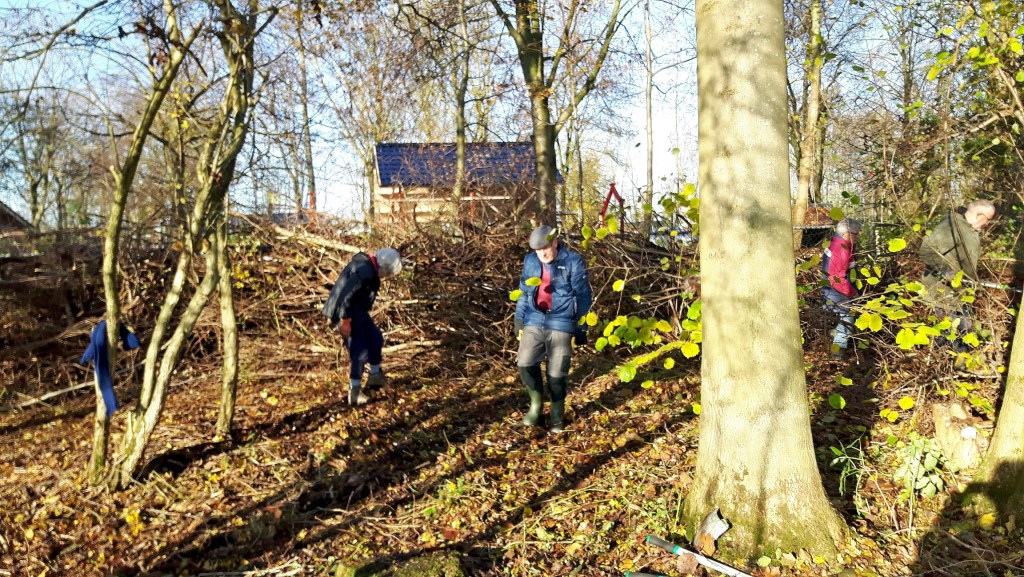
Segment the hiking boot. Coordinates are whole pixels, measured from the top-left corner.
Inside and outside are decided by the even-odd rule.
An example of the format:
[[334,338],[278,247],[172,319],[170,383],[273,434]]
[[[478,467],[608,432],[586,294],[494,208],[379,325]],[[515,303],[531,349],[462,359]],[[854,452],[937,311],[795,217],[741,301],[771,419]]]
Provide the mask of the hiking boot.
[[348,398],[348,404],[351,406],[361,406],[368,403],[369,399],[366,395],[361,392],[361,387],[357,386],[355,387],[350,387]]
[[386,384],[387,380],[385,375],[383,371],[376,373],[370,373],[366,381],[366,389],[371,392],[381,389]]
[[530,399],[530,406],[522,421],[523,425],[528,426],[535,426],[539,423],[543,404],[543,395],[541,391],[528,388],[526,389]]
[[550,411],[551,415],[549,431],[554,434],[562,433],[564,430],[564,415],[565,403],[564,399],[559,401],[552,401],[551,404]]

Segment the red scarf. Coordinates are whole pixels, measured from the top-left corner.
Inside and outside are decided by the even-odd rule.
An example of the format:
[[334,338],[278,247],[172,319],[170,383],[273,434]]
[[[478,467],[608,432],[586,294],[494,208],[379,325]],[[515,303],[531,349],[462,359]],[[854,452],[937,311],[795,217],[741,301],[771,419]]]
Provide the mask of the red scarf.
[[542,268],[541,283],[539,287],[537,298],[537,309],[543,312],[547,312],[551,309],[552,303],[552,296],[553,290],[551,284],[551,274],[549,265],[541,263]]

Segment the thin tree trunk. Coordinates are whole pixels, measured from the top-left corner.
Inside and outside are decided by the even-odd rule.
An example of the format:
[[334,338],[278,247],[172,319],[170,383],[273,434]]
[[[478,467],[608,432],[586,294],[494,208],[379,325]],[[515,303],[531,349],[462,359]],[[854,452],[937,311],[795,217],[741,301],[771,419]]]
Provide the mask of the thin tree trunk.
[[[778,0],[751,0],[739,11],[735,5],[711,0],[697,0],[699,129],[700,247],[703,313],[702,400],[699,446],[693,483],[685,503],[686,526],[697,527],[706,514],[718,507],[733,526],[720,545],[736,556],[805,549],[813,554],[832,555],[845,544],[847,530],[823,491],[812,443],[792,255],[783,5]],[[745,135],[759,134],[753,146]]]
[[653,190],[654,186],[653,163],[653,92],[654,78],[652,44],[653,38],[650,9],[650,0],[644,0],[645,55],[644,59],[646,71],[645,95],[646,143],[646,186],[642,200],[643,218],[641,228],[641,232],[645,238],[650,234],[653,214]]
[[299,2],[297,19],[297,31],[299,59],[300,91],[302,123],[303,164],[305,168],[305,181],[308,192],[308,206],[309,216],[311,221],[315,219],[317,207],[317,194],[311,140],[311,132],[308,105],[309,97],[306,55],[305,44],[303,35],[304,29],[304,20],[303,3]]
[[811,182],[814,170],[820,118],[821,82],[821,72],[823,64],[821,31],[822,9],[821,0],[811,0],[810,17],[810,37],[807,45],[808,59],[807,71],[809,87],[808,95],[804,110],[804,118],[798,167],[798,183],[792,218],[794,248],[799,249],[802,243],[803,231],[800,227],[804,226],[810,195]]
[[237,321],[234,307],[231,268],[228,258],[227,241],[227,217],[222,215],[214,239],[214,246],[219,255],[218,259],[219,281],[218,285],[221,317],[223,360],[221,401],[216,430],[219,437],[226,438],[230,433],[236,403],[239,362],[238,348],[239,344]]
[[[209,225],[225,218],[223,204],[233,177],[236,163],[248,132],[248,118],[254,75],[253,41],[257,34],[255,0],[251,0],[246,15],[240,14],[228,0],[214,0],[226,25],[220,39],[228,67],[228,83],[217,119],[212,124],[209,138],[199,158],[196,171],[199,187],[192,213],[185,247],[179,260],[179,272],[186,269],[181,264],[188,260],[202,238],[212,239],[216,245],[216,228]],[[219,286],[220,256],[215,246],[207,250],[204,278],[183,312],[177,326],[165,346],[158,372],[153,374],[155,358],[163,343],[154,336],[166,329],[168,302],[178,298],[175,287],[169,292],[148,351],[146,374],[139,406],[129,414],[117,461],[111,472],[109,483],[113,488],[123,488],[129,482],[138,466],[161,415],[171,378],[196,322],[213,292]],[[271,9],[264,27],[273,19],[278,10]]]
[[[103,251],[102,275],[106,305],[108,359],[113,380],[117,357],[118,329],[120,321],[119,286],[117,267],[120,237],[128,194],[132,187],[150,129],[175,79],[185,55],[198,34],[194,33],[182,43],[174,9],[169,0],[165,4],[168,29],[168,38],[172,39],[170,55],[149,97],[143,114],[135,129],[124,161],[120,167],[112,170],[114,179],[114,192],[108,215]],[[94,426],[94,440],[103,443],[103,447],[94,446],[93,453],[106,452],[107,432],[109,425],[104,405],[102,420],[100,416],[100,408],[103,404],[102,395],[97,395],[97,421]],[[103,470],[96,468],[107,459],[90,459],[87,477],[93,480],[102,479]]]
[[94,428],[92,449],[87,469],[88,480],[90,484],[97,485],[102,482],[105,469],[109,443],[109,421],[105,402],[100,387],[98,379],[94,378],[94,385],[97,401],[94,416]]

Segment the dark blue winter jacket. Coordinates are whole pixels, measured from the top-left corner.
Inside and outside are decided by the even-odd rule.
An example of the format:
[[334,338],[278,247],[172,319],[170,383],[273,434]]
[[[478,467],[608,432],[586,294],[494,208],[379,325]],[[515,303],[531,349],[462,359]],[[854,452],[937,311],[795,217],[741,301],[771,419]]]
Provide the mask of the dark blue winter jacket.
[[539,279],[542,275],[541,262],[534,251],[525,256],[519,289],[523,292],[517,302],[515,317],[517,322],[522,322],[524,326],[536,326],[568,333],[575,333],[580,319],[588,313],[592,304],[592,290],[587,269],[583,260],[579,255],[560,245],[556,257],[549,265],[551,273],[552,300],[550,312],[542,312],[537,307],[537,297],[538,287],[527,286],[526,280],[535,277]]
[[368,254],[361,252],[355,255],[339,276],[325,304],[322,314],[331,320],[332,324],[337,324],[342,318],[352,318],[354,314],[370,312],[380,288],[380,277],[376,265]]

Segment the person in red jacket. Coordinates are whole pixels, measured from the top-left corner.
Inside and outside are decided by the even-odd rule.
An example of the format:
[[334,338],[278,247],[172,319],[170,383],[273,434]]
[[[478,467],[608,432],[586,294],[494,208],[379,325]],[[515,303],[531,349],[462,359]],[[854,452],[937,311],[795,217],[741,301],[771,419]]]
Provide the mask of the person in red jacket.
[[851,280],[850,271],[854,267],[853,256],[856,239],[862,228],[861,223],[855,219],[845,218],[836,224],[834,236],[828,248],[824,251],[822,267],[827,283],[823,290],[827,308],[839,315],[840,319],[835,329],[830,357],[837,360],[843,357],[848,346],[854,320],[847,302],[859,295],[858,290]]

